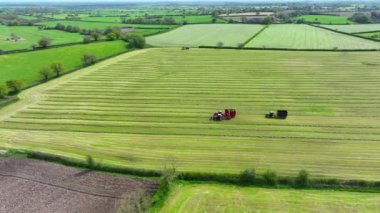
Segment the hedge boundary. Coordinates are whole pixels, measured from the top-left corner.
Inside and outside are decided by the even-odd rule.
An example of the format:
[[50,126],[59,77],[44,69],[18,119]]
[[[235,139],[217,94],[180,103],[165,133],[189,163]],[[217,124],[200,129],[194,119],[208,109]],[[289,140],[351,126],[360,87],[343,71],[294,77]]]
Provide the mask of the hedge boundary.
[[[380,42],[380,40],[373,39],[368,37],[364,37],[354,34],[352,34],[336,30],[325,27],[318,25],[309,24],[309,26],[314,26],[312,27],[320,28],[326,30],[332,31],[333,32],[342,34],[355,37],[363,39],[372,41],[376,42]],[[380,31],[376,31],[374,32],[378,32]],[[380,52],[380,49],[379,50]]]
[[[27,158],[47,161],[62,164],[67,166],[71,166],[100,171],[145,177],[160,177],[164,174],[161,171],[149,169],[130,168],[128,167],[104,165],[96,162],[95,165],[90,165],[84,160],[80,160],[47,153],[29,151],[25,151]],[[333,178],[318,178],[310,179],[308,185],[301,187],[296,185],[296,177],[282,176],[277,177],[277,183],[280,185],[301,188],[339,189],[360,190],[380,190],[380,181],[354,180],[345,180]],[[240,181],[240,174],[218,173],[188,172],[179,172],[177,175],[177,180],[208,182],[213,182],[225,184],[243,185]],[[263,176],[258,174],[251,185],[254,186],[268,186]]]
[[0,99],[0,109],[19,100],[20,99],[16,96],[9,96],[4,99]]

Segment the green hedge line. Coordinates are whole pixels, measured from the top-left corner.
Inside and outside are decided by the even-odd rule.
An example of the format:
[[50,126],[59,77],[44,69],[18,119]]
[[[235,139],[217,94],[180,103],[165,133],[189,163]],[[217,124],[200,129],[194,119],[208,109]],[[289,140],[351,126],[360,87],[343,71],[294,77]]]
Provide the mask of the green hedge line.
[[6,97],[5,99],[1,99],[0,97],[0,110],[3,106],[4,107],[19,100],[20,99],[16,96],[8,96],[10,97]]
[[[380,40],[373,39],[368,37],[365,37],[354,34],[352,34],[340,31],[329,28],[328,28],[318,25],[308,24],[311,26],[319,28],[326,30],[332,31],[333,32],[342,34],[351,36],[359,38],[368,40],[378,42],[380,42]],[[376,32],[378,32],[377,30]]]
[[[332,178],[310,179],[307,180],[307,185],[300,186],[297,182],[297,177],[278,176],[274,171],[267,171],[266,173],[259,175],[254,175],[253,180],[248,185],[265,186],[266,185],[284,185],[294,187],[330,188],[357,189],[371,189],[380,190],[380,181],[352,180],[344,180]],[[55,155],[37,152],[27,152],[27,157],[30,158],[60,163],[65,165],[92,169],[102,171],[133,175],[147,177],[161,177],[163,173],[161,171],[144,169],[122,167],[105,165],[95,163],[95,165],[89,165],[86,161],[82,160],[82,161]],[[244,172],[240,174],[207,173],[197,172],[181,172],[177,173],[177,180],[196,181],[210,181],[220,183],[229,184],[246,185],[248,184],[242,182],[241,176]]]

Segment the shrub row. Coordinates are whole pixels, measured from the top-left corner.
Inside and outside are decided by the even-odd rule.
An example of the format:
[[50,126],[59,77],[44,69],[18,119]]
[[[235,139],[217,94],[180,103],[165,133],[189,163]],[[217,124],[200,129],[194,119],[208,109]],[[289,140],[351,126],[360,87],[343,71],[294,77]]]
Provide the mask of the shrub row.
[[[207,181],[230,184],[264,186],[287,185],[287,186],[303,188],[307,187],[318,188],[332,188],[365,189],[380,189],[380,181],[352,180],[342,180],[333,178],[325,179],[309,179],[309,173],[305,170],[301,170],[297,177],[287,177],[283,176],[279,177],[276,172],[272,170],[268,170],[262,174],[256,175],[255,169],[248,169],[238,174],[209,173],[197,172],[180,172],[176,174],[176,179],[190,181]],[[38,159],[47,161],[60,163],[65,165],[116,173],[125,174],[148,177],[165,177],[166,179],[167,172],[163,171],[141,169],[112,166],[99,164],[92,161],[82,161],[50,154],[35,152],[28,152],[27,155],[28,158]],[[162,196],[166,196],[166,192],[169,190],[167,185],[162,188]]]

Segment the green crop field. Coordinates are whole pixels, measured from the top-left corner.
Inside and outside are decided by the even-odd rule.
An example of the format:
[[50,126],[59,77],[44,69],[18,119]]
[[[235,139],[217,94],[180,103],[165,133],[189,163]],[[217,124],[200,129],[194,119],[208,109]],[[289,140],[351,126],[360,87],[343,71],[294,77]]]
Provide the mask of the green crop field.
[[120,23],[121,23],[121,17],[111,16],[113,17],[105,17],[107,16],[103,17],[102,16],[98,17],[87,17],[81,18],[81,21],[88,21],[103,22]]
[[235,47],[239,45],[244,43],[262,29],[264,27],[261,25],[233,24],[201,24],[199,25],[186,25],[184,26],[166,33],[150,37],[147,40],[148,43],[155,46],[188,46],[195,47],[203,45],[216,46],[218,42],[222,42],[226,46],[230,46]]
[[296,19],[301,20],[302,20],[305,22],[312,23],[327,24],[337,24],[335,25],[344,24],[351,24],[355,23],[351,21],[346,17],[342,16],[324,15],[304,15],[296,18]]
[[367,32],[380,31],[380,24],[360,24],[356,25],[321,25],[321,26],[332,29],[338,31],[349,33],[356,33]]
[[179,185],[174,188],[164,206],[161,210],[155,212],[168,213],[174,213],[178,212],[185,213],[200,213],[207,212],[211,213],[228,212],[233,213],[242,212],[287,212],[292,213],[296,212],[311,213],[316,213],[320,212],[329,213],[336,213],[359,212],[374,213],[380,211],[380,194],[372,193],[320,190],[305,190],[283,189],[274,189],[247,187],[240,187],[224,185],[210,184],[191,184],[189,185]]
[[379,32],[363,33],[355,34],[363,37],[365,37],[370,38],[378,40],[380,40],[380,30]]
[[108,27],[127,27],[146,28],[170,28],[177,27],[174,25],[152,25],[132,24],[113,23],[99,22],[94,22],[74,21],[48,21],[46,22],[40,22],[36,24],[41,25],[43,25],[51,27],[53,27],[57,25],[57,23],[60,23],[67,26],[67,25],[76,26],[82,29],[104,29]]
[[6,55],[0,55],[0,84],[12,79],[21,80],[28,84],[35,82],[41,79],[39,75],[39,70],[43,67],[49,66],[53,62],[59,61],[63,63],[66,70],[72,69],[82,64],[81,57],[84,54],[95,54],[98,58],[102,58],[121,52],[125,50],[126,43],[122,41],[116,41],[114,42],[103,42],[79,45],[70,46],[30,52]]
[[[42,37],[46,37],[52,39],[52,45],[69,43],[80,42],[83,40],[83,36],[77,33],[69,33],[61,31],[55,30],[40,30],[36,27],[30,26],[19,26],[11,27],[0,25],[0,49],[3,50],[31,49],[31,45],[39,43],[38,42]],[[11,41],[5,40],[10,37],[12,33],[21,38],[18,42]]]
[[[30,89],[20,94],[21,101],[0,110],[0,147],[22,148],[52,153],[82,159],[87,155],[92,155],[97,162],[139,168],[160,169],[167,160],[176,161],[179,171],[237,173],[247,168],[256,168],[259,174],[268,169],[274,169],[281,175],[296,175],[300,169],[307,169],[313,177],[333,177],[347,179],[380,180],[380,129],[379,56],[378,52],[332,52],[264,51],[192,49],[184,52],[178,48],[137,50]],[[231,121],[215,122],[208,120],[213,112],[225,108],[237,108],[237,118]],[[27,61],[20,59],[11,63],[4,60],[11,56],[2,56],[1,65],[18,66],[19,76],[29,74],[24,67],[32,67],[34,71],[44,64],[34,65],[29,56]],[[264,119],[265,112],[278,109],[289,109],[289,118],[285,120]],[[49,54],[54,60],[63,58],[62,54]],[[47,61],[44,54],[38,57]],[[104,49],[115,51],[110,46]],[[42,50],[32,54],[43,54]]]
[[276,25],[271,25],[246,45],[246,47],[267,48],[277,48],[300,49],[380,49],[380,43],[342,34],[319,28],[307,25],[285,24],[274,24]]
[[[198,16],[184,16],[186,17],[180,16],[171,16],[177,23],[181,24],[185,22],[185,21],[189,24],[195,24],[208,23],[212,23],[213,17],[210,15],[200,15]],[[216,22],[219,23],[226,23],[226,21],[222,19],[217,19]]]

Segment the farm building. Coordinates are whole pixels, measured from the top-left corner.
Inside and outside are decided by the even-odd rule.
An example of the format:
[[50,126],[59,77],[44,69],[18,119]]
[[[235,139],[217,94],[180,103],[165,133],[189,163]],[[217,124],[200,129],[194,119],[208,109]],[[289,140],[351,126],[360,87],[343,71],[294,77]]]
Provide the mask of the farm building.
[[274,13],[272,12],[250,12],[248,13],[237,13],[223,14],[219,15],[219,17],[227,20],[231,20],[237,22],[244,22],[261,23],[265,21],[265,19],[269,17],[269,18],[274,16]]

